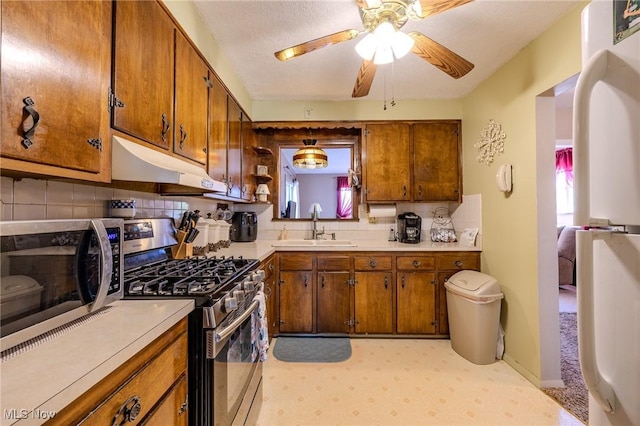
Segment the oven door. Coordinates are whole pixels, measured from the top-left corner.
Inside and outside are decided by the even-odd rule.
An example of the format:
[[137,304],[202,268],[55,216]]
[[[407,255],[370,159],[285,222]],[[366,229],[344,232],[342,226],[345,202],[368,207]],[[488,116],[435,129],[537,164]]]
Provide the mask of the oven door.
[[251,407],[253,400],[259,403],[261,398],[255,396],[261,389],[261,368],[259,352],[259,341],[258,300],[254,299],[240,312],[236,311],[231,319],[223,321],[219,327],[214,330],[207,331],[208,358],[212,358],[213,368],[212,388],[214,425],[228,426],[235,423],[243,424],[250,411],[255,412],[257,407]]

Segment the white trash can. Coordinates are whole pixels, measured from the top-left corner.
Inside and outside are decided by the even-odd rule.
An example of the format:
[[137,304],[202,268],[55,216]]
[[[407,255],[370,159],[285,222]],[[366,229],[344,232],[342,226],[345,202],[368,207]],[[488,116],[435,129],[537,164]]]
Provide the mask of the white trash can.
[[463,270],[453,275],[445,282],[450,336],[452,348],[459,354],[468,360],[476,364],[483,365],[493,363],[496,358],[500,315],[501,301],[504,297],[495,278],[479,272],[470,270]]

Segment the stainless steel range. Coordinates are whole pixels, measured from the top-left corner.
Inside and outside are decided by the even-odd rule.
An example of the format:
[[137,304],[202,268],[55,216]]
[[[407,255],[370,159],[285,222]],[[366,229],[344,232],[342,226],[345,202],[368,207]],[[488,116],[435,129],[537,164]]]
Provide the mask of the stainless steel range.
[[178,298],[194,298],[196,309],[189,315],[189,405],[189,425],[215,425],[252,424],[259,410],[262,397],[262,366],[260,361],[261,315],[264,310],[263,280],[265,271],[258,270],[258,260],[229,257],[172,259],[170,247],[177,243],[172,219],[131,219],[124,222],[124,298],[129,299]]

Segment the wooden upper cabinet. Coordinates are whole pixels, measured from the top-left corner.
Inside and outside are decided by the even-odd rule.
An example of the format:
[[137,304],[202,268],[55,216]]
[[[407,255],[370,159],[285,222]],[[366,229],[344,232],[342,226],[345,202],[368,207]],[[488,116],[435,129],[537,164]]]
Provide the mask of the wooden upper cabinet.
[[460,144],[460,121],[448,122],[421,123],[412,125],[413,135],[413,155],[414,173],[413,196],[414,201],[460,201],[461,175]]
[[252,200],[257,187],[252,174],[256,173],[257,156],[253,148],[256,144],[256,135],[253,129],[251,120],[243,113],[242,120],[242,194],[242,198],[246,200]]
[[210,82],[209,70],[207,65],[187,39],[176,29],[175,86],[175,117],[174,152],[189,159],[205,165],[207,158],[207,125],[208,93]]
[[242,192],[242,111],[239,106],[232,97],[228,96],[227,112],[228,142],[228,157],[227,162],[228,184],[228,191],[226,195],[237,198],[241,198]]
[[112,127],[116,129],[162,148],[169,149],[173,147],[174,33],[175,26],[168,15],[156,1],[129,1],[124,0],[114,2],[115,12],[113,81],[112,85],[115,96],[124,106],[114,107],[112,113]]
[[4,1],[0,3],[2,18],[1,65],[1,154],[7,161],[3,160],[3,168],[96,181],[108,181],[110,176],[110,152],[108,112],[106,106],[108,93],[111,57],[111,2],[79,1]]
[[367,202],[410,201],[410,161],[410,125],[403,123],[390,123],[388,124],[367,124],[365,132],[364,161],[366,165],[365,194]]
[[367,202],[383,202],[406,201],[422,202],[445,201],[461,201],[462,186],[460,120],[447,120],[426,122],[375,124],[367,124],[365,134],[365,146],[363,162],[365,169],[365,196]]
[[213,179],[218,181],[227,182],[227,136],[228,132],[227,109],[227,99],[228,95],[226,89],[216,77],[212,76],[210,80],[211,84],[209,100],[209,134],[208,157],[208,173]]

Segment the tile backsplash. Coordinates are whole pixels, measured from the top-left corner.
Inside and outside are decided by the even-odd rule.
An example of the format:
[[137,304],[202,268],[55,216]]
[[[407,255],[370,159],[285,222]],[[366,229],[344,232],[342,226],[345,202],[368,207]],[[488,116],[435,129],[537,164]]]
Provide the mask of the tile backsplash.
[[215,211],[218,203],[214,200],[195,197],[170,197],[157,194],[104,187],[100,186],[35,179],[14,179],[2,176],[0,188],[0,200],[1,204],[0,219],[4,221],[11,220],[35,220],[110,217],[109,201],[115,199],[136,199],[136,217],[171,217],[175,219],[180,218],[185,210],[200,210],[204,213]]
[[[0,177],[0,220],[35,220],[110,217],[109,201],[115,199],[136,199],[136,217],[170,217],[178,220],[186,210],[200,210],[203,214],[216,211],[218,202],[207,198],[191,197],[171,197],[152,193],[125,190],[93,185],[34,179],[14,179],[7,177]],[[480,239],[482,234],[481,205],[481,194],[463,196],[463,203],[398,203],[396,207],[397,213],[412,212],[422,217],[423,240],[428,240],[434,210],[438,207],[447,207],[450,211],[453,224],[458,235],[466,228],[478,228]],[[320,221],[319,226],[325,228],[328,233],[335,232],[340,239],[345,238],[357,240],[373,240],[388,239],[390,228],[397,226],[395,217],[379,218],[373,224],[369,220],[366,205],[361,204],[358,221]],[[237,204],[227,203],[232,210],[258,212],[258,239],[277,239],[283,227],[287,227],[289,238],[308,238],[313,224],[309,221],[291,221],[283,220],[273,221],[273,210],[271,205],[261,204]]]

